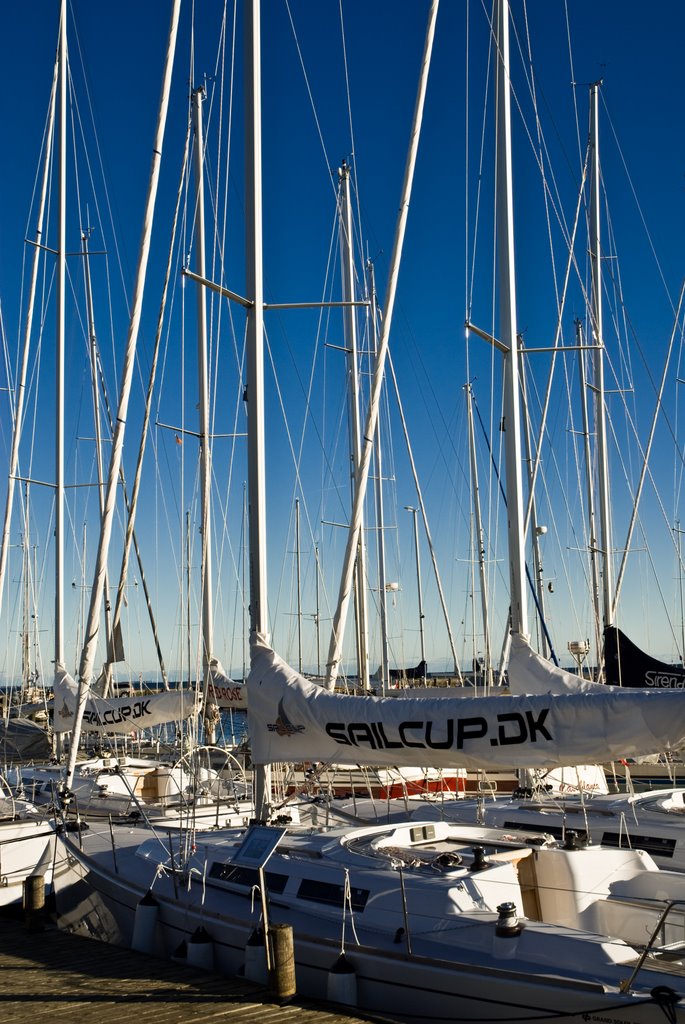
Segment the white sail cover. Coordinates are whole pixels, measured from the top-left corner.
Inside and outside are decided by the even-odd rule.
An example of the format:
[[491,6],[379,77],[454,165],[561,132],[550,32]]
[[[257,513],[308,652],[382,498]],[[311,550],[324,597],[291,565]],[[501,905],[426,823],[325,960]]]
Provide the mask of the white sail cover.
[[212,703],[221,709],[226,709],[230,708],[244,710],[247,706],[247,688],[245,684],[237,682],[228,677],[220,661],[212,657],[209,667],[209,677],[207,695],[208,703]]
[[403,699],[347,696],[331,692],[305,679],[280,659],[260,637],[252,644],[252,664],[248,682],[249,697],[248,720],[254,764],[310,760],[350,764],[483,768],[520,767],[543,768],[631,757],[685,744],[685,692],[628,692],[602,687],[596,692],[559,695],[499,696],[447,699]]
[[[100,697],[89,697],[83,719],[83,731],[126,733],[186,718],[196,709],[194,695],[181,691],[166,691],[158,694],[107,699]],[[77,684],[63,666],[58,666],[55,677],[54,692],[54,728],[56,732],[68,732],[72,730],[76,708]]]
[[514,695],[590,693],[606,691],[605,685],[587,680],[553,665],[534,651],[520,634],[512,633],[508,668],[509,690]]

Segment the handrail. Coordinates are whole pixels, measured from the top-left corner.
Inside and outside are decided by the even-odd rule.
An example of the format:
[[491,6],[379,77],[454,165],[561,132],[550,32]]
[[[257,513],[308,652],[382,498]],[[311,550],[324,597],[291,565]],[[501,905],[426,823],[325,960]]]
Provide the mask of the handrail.
[[629,978],[620,984],[620,990],[625,993],[629,992],[636,977],[643,965],[647,957],[652,951],[655,940],[671,910],[676,906],[685,906],[685,900],[681,899],[668,901],[654,929]]

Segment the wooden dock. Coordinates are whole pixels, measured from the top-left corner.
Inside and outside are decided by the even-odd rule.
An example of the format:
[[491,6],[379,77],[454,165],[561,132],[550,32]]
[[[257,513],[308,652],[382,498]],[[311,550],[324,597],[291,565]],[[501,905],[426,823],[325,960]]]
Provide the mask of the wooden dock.
[[67,934],[52,927],[31,933],[16,916],[0,916],[0,1024],[20,1024],[49,1020],[57,1024],[102,1024],[103,1020],[125,1021],[129,1024],[175,1024],[195,1022],[248,1024],[355,1024],[379,1018],[354,1017],[308,1000],[295,999],[282,1007],[272,1002],[268,991],[242,979],[229,978]]

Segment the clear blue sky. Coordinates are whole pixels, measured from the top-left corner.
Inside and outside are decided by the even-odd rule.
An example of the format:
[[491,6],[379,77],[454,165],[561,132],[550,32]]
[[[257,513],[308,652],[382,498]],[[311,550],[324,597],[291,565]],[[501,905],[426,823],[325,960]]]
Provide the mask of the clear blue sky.
[[[680,121],[682,10],[679,4],[537,2],[528,3],[527,16],[548,183],[555,205],[546,210],[534,152],[538,146],[529,85],[525,8],[512,4],[516,228],[519,325],[529,346],[551,343],[556,321],[555,279],[560,287],[567,257],[557,214],[572,225],[587,125],[587,83],[602,77],[602,164],[607,201],[605,273],[622,284],[623,308],[611,284],[605,326],[611,391],[633,385],[625,400],[644,444],[661,373],[681,278],[685,157]],[[488,33],[483,5],[442,0],[391,344],[460,657],[468,665],[473,643],[469,532],[470,508],[463,385],[470,375],[487,432],[499,450],[499,363],[477,339],[465,345],[463,324],[473,269],[473,321],[492,330],[492,92],[486,100]],[[285,3],[269,0],[263,14],[265,292],[269,301],[312,301],[339,289],[336,242],[330,284],[325,284],[336,202],[331,177],[343,157],[355,160],[361,242],[374,260],[383,301],[427,15],[427,3],[342,3],[350,111],[338,4],[292,0],[290,7],[307,83]],[[95,5],[75,0],[70,32],[72,72],[94,183],[91,187],[83,146],[78,143],[78,176],[70,169],[68,248],[79,248],[78,196],[93,233],[91,248],[108,252],[112,297],[104,290],[104,257],[93,257],[98,334],[112,398],[127,326],[125,295],[131,295],[169,14],[167,3]],[[318,351],[298,487],[273,377],[268,371],[268,520],[271,612],[278,649],[294,661],[293,512],[294,495],[301,496],[305,665],[315,665],[313,541],[320,543],[329,603],[334,600],[344,534],[320,520],[345,521],[349,496],[345,462],[342,355],[322,343],[343,344],[339,319],[320,327],[317,314],[282,313],[267,318],[273,357],[295,450],[299,449],[314,352]],[[0,41],[4,158],[0,167],[0,292],[10,361],[15,362],[22,314],[22,275],[35,216],[31,211],[57,37],[58,4],[40,1],[6,9]],[[590,635],[589,607],[581,564],[583,523],[572,444],[579,422],[576,362],[569,356],[566,374],[558,367],[544,456],[545,484],[538,493],[539,519],[547,525],[544,552],[550,630],[562,656],[569,640]],[[138,528],[167,663],[173,672],[183,656],[185,511],[190,508],[193,549],[193,631],[197,626],[196,442],[189,434],[180,447],[173,431],[157,428],[158,473],[149,450]],[[664,398],[670,425],[660,424],[652,465],[661,505],[648,485],[617,619],[643,647],[669,658],[677,656],[666,608],[679,641],[678,574],[670,529],[678,516],[679,473],[671,430],[677,433],[677,345]],[[183,10],[140,351],[141,375],[147,374],[185,134],[188,86],[216,76],[221,4],[205,0],[190,52],[190,6]],[[230,470],[230,439],[215,441],[216,655],[240,674],[242,613],[236,602],[245,462],[241,438]],[[419,652],[411,521],[403,506],[417,504],[393,402],[387,466],[388,578],[401,584],[391,614],[393,662],[416,663]],[[176,272],[154,416],[175,428],[196,429],[195,297]],[[70,259],[75,299],[69,302],[67,478],[71,484],[93,479],[92,417],[83,328],[81,262]],[[76,658],[82,578],[90,583],[97,525],[95,491],[74,488],[68,495],[72,535],[67,542],[67,648],[70,667]],[[233,338],[226,304],[213,310],[215,434],[245,429]],[[237,55],[223,278],[239,293],[243,285],[241,56]],[[506,560],[504,519],[481,439],[479,468],[488,541],[494,648],[499,649],[506,613]],[[43,350],[35,429],[33,479],[53,478],[53,304],[46,261]],[[622,548],[629,514],[628,492],[639,474],[639,449],[625,425],[624,398],[610,396],[616,549]],[[38,617],[46,676],[50,677],[52,593],[48,490],[35,488],[32,533],[40,576]],[[139,587],[130,590],[126,675],[154,669],[155,661]],[[430,670],[450,666],[449,652],[425,545],[421,545]],[[19,552],[15,547],[0,628],[8,638],[4,673],[16,673]],[[564,340],[573,343],[573,317],[585,315],[580,280],[586,275],[583,220],[563,323]],[[133,473],[142,404],[140,381],[133,392],[126,457],[127,476]],[[217,100],[205,106],[211,162],[208,194],[216,180]],[[7,460],[10,412],[5,392],[0,394],[0,451]],[[539,355],[530,366],[539,394],[544,391],[549,359]],[[477,236],[476,207],[483,122],[485,140]],[[243,317],[232,309],[237,350],[242,346]],[[372,668],[378,662],[376,616],[372,614]],[[228,151],[224,130],[219,188],[223,190]],[[87,571],[80,568],[84,520],[87,524]],[[190,223],[177,245],[193,254]],[[47,244],[54,245],[54,198]],[[21,470],[28,472],[28,429]],[[223,117],[228,118],[229,90],[225,86]],[[17,518],[12,543],[22,537]]]

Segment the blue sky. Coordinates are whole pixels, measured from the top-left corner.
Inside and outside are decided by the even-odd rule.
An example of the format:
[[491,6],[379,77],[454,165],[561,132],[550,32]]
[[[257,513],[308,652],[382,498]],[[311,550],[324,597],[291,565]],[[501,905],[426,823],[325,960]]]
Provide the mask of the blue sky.
[[[572,225],[587,131],[587,83],[603,77],[601,150],[605,195],[607,318],[609,373],[616,549],[622,548],[639,461],[638,445],[625,424],[626,405],[645,443],[663,363],[681,277],[685,160],[679,108],[682,89],[679,46],[685,15],[678,4],[625,3],[549,2],[513,3],[514,158],[519,325],[528,346],[551,343],[556,325],[556,293],[568,256],[558,219]],[[463,322],[470,292],[474,323],[495,330],[492,313],[492,92],[486,100],[488,36],[485,6],[442,0],[391,346],[461,661],[482,647],[478,595],[471,597],[470,496],[463,387],[470,376],[487,433],[499,458],[499,363],[477,338],[465,344]],[[285,3],[269,0],[263,12],[265,281],[268,301],[314,301],[339,289],[333,176],[343,157],[354,162],[360,243],[375,263],[379,294],[383,302],[427,14],[427,4],[300,2]],[[126,328],[126,297],[131,295],[169,13],[166,3],[97,5],[75,0],[69,37],[75,93],[89,142],[71,165],[67,247],[79,247],[78,197],[93,232],[91,248],[109,253],[93,259],[98,335],[113,403]],[[343,344],[340,321],[309,312],[267,315],[271,353],[295,451],[305,426],[299,487],[272,372],[267,374],[269,598],[276,645],[294,661],[293,505],[301,497],[305,666],[315,667],[313,544],[320,544],[328,604],[334,600],[344,534],[321,520],[344,522],[349,510],[341,354],[323,343]],[[174,672],[185,658],[185,512],[191,517],[193,651],[198,621],[196,443],[190,433],[179,446],[175,434],[196,429],[195,292],[179,283],[179,253],[194,252],[190,222],[181,229],[155,406],[155,442],[159,470],[148,451],[138,530],[168,666]],[[0,40],[5,157],[0,172],[0,292],[10,361],[16,360],[31,211],[57,36],[57,4],[40,2],[6,10]],[[188,82],[207,80],[208,191],[228,179],[224,281],[239,293],[243,287],[241,56],[238,51],[230,151],[224,126],[221,162],[217,156],[219,3],[198,3],[192,62],[189,6],[183,10],[140,349],[141,378],[147,375],[186,129]],[[659,497],[647,486],[617,620],[648,650],[675,659],[680,635],[679,588],[672,529],[678,510],[677,410],[678,345],[670,369],[652,466]],[[544,454],[545,485],[538,492],[539,518],[548,527],[543,550],[550,626],[558,652],[592,630],[582,554],[584,512],[577,490],[577,367],[569,356],[566,375],[558,365]],[[213,306],[216,654],[239,675],[242,665],[240,582],[244,441],[220,436],[244,430],[239,364],[243,319],[225,304]],[[400,584],[390,610],[393,663],[416,663],[419,650],[411,521],[403,506],[417,503],[393,400],[385,425],[388,578]],[[74,286],[68,328],[68,481],[93,480],[93,432],[83,330],[83,290],[79,260],[69,260]],[[96,531],[94,490],[72,488],[69,499],[67,651],[76,659],[82,587],[91,581]],[[507,606],[504,517],[481,438],[478,468],[487,534],[493,646],[499,650]],[[45,266],[44,330],[31,476],[48,481],[52,476],[54,303],[48,292],[50,261]],[[49,490],[34,488],[31,535],[38,567],[38,621],[46,675],[50,675],[52,603]],[[122,676],[155,669],[140,587],[132,582],[125,619],[128,657]],[[421,548],[429,668],[449,667],[449,651],[424,540]],[[1,625],[9,640],[3,672],[16,674],[19,550],[14,548]],[[587,271],[582,219],[562,334],[572,344],[574,317],[585,317],[582,280]],[[547,179],[555,207],[545,208],[531,95],[526,79],[528,25]],[[143,388],[136,384],[127,436],[126,471],[133,474]],[[550,359],[531,356],[531,393],[543,393]],[[9,408],[2,392],[0,453],[9,451]],[[378,624],[372,613],[372,669],[378,661]],[[375,557],[370,557],[370,605],[375,605]],[[484,141],[478,225],[476,221],[481,137]],[[85,572],[81,567],[84,521],[87,525]],[[22,472],[30,460],[28,439],[22,449]],[[225,85],[222,114],[226,123],[230,92]],[[348,67],[342,54],[341,8]]]

